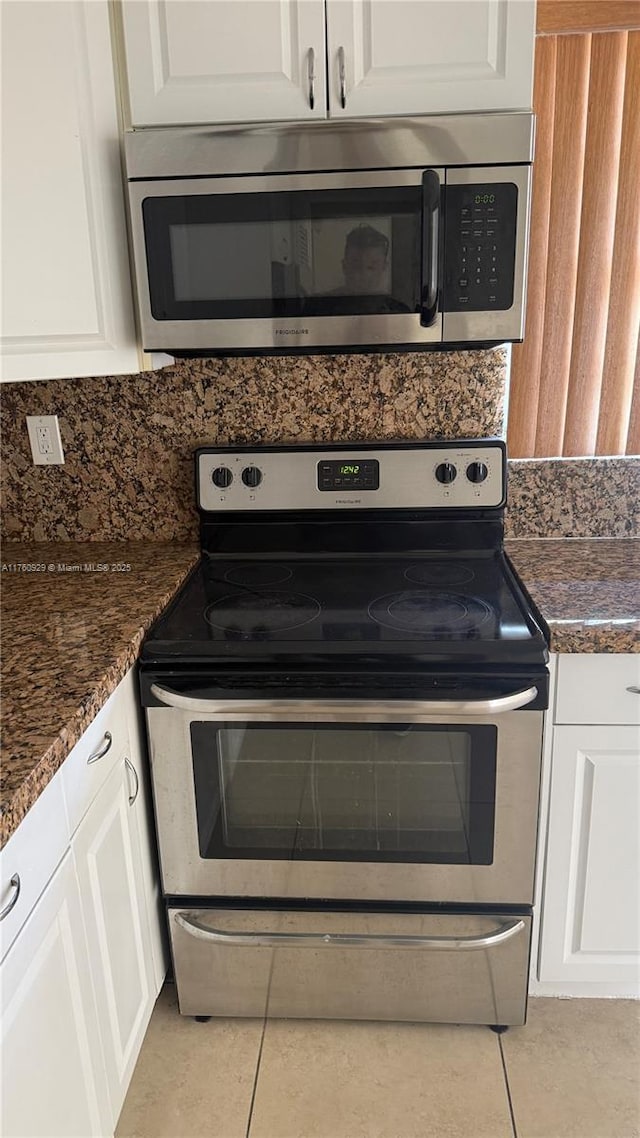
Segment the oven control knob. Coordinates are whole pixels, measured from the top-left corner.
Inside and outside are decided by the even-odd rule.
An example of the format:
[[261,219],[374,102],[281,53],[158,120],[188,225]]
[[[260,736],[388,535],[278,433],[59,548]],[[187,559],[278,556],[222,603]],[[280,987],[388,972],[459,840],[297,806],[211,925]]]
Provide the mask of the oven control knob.
[[215,486],[221,489],[224,489],[228,487],[232,481],[233,476],[231,470],[223,465],[213,470],[211,477]]
[[248,466],[242,472],[242,481],[247,487],[254,488],[260,484],[262,480],[262,473],[259,468],[252,466]]
[[470,464],[466,470],[466,475],[469,481],[473,483],[480,483],[484,481],[488,474],[488,469],[485,463],[477,461]]
[[457,473],[456,467],[451,463],[445,462],[438,465],[435,472],[437,480],[441,483],[446,484],[453,482],[456,477]]

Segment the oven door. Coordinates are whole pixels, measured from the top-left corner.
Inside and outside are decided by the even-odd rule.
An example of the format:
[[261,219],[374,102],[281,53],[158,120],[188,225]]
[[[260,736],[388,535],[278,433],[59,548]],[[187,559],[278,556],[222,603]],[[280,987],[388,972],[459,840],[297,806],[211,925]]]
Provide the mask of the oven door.
[[439,308],[439,218],[443,168],[255,177],[179,179],[129,183],[129,196],[141,327],[145,349],[187,352],[257,351],[379,345],[439,344],[442,339],[442,318]]
[[157,682],[150,690],[164,706],[147,708],[153,781],[164,892],[169,895],[251,898],[313,898],[529,905],[532,901],[539,791],[542,712],[523,710],[537,695],[534,687],[492,700],[466,702],[207,700],[171,691]]

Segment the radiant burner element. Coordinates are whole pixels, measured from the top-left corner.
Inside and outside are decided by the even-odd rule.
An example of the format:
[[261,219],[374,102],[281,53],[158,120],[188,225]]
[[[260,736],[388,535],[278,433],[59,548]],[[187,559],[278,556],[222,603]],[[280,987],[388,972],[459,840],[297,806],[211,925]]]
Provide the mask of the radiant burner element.
[[444,593],[436,593],[416,590],[389,594],[376,599],[369,607],[369,615],[378,623],[388,628],[443,636],[452,633],[457,637],[475,631],[490,615],[490,608],[480,599]]
[[249,563],[229,569],[224,575],[224,579],[230,583],[251,587],[256,585],[263,586],[268,586],[284,582],[290,579],[293,574],[291,569],[284,565],[267,563]]
[[268,589],[255,594],[226,596],[211,604],[205,611],[205,618],[210,625],[223,631],[239,634],[272,633],[298,628],[312,621],[321,612],[321,606],[314,598],[282,590]]
[[410,565],[405,571],[404,575],[407,580],[419,584],[432,584],[442,586],[465,584],[474,579],[475,574],[469,567],[453,563],[449,561],[434,561],[434,562]]

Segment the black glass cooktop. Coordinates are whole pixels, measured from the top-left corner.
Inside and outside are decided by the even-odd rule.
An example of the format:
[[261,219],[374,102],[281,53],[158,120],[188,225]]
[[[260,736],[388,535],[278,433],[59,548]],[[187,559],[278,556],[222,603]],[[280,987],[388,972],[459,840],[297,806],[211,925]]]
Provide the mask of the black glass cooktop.
[[542,662],[546,653],[545,637],[503,553],[493,550],[475,554],[329,557],[285,559],[263,558],[239,561],[205,554],[174,601],[149,631],[142,648],[142,660],[193,662],[236,659],[318,659],[349,655],[366,659],[394,655],[423,660],[513,663]]

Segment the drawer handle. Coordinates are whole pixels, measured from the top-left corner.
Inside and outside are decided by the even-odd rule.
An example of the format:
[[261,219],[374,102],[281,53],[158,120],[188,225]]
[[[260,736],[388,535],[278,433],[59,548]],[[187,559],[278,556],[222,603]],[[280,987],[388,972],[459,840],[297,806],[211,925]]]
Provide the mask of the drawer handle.
[[20,894],[21,886],[20,876],[16,873],[11,877],[10,882],[11,887],[15,889],[15,894],[4,908],[0,912],[0,921],[4,919],[12,910],[15,906],[18,900]]
[[174,919],[190,936],[221,945],[248,946],[295,946],[320,947],[325,946],[375,948],[413,948],[443,950],[459,950],[482,949],[496,945],[509,939],[525,928],[524,920],[509,921],[487,934],[479,936],[452,937],[386,934],[272,933],[261,932],[253,933],[227,932],[210,928],[193,917],[178,913]]
[[640,694],[640,686],[637,686],[633,685],[626,688],[627,692],[634,694]]
[[93,753],[87,760],[87,765],[94,763],[104,757],[111,748],[113,740],[110,732],[105,732],[104,739],[106,741],[103,746]]
[[139,790],[139,777],[135,767],[128,757],[125,757],[125,764],[128,770],[132,772],[134,779],[134,783],[135,787],[133,795],[129,795],[129,805],[131,806],[135,803]]

